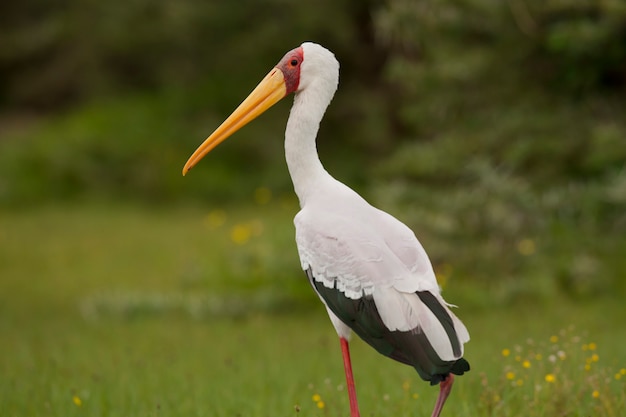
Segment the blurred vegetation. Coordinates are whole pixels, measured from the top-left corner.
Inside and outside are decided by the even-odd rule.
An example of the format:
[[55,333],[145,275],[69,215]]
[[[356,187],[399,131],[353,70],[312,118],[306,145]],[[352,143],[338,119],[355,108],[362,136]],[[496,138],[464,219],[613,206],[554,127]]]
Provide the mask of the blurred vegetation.
[[572,0],[422,0],[288,2],[283,0],[227,2],[134,0],[117,2],[27,0],[0,4],[0,205],[19,208],[53,201],[120,200],[167,204],[202,204],[209,206],[250,202],[255,189],[263,185],[279,196],[292,192],[283,158],[282,137],[289,103],[284,103],[222,146],[185,179],[179,173],[187,157],[288,50],[305,40],[317,41],[335,52],[342,65],[340,89],[320,130],[319,153],[330,172],[409,224],[427,248],[443,283],[461,276],[468,283],[468,298],[488,289],[498,303],[565,293],[577,297],[625,292],[626,250],[626,36],[626,4],[621,0],[588,1]]
[[[349,407],[336,335],[320,303],[299,270],[290,216],[297,208],[290,204],[276,206],[259,198],[259,206],[209,211],[188,206],[151,208],[110,204],[81,204],[40,207],[0,212],[0,370],[0,408],[3,416],[233,416],[303,416],[320,417],[345,415]],[[621,416],[626,402],[626,351],[618,341],[625,314],[622,298],[578,300],[558,299],[559,303],[518,305],[513,308],[499,308],[483,293],[481,306],[472,305],[464,296],[472,283],[459,280],[446,289],[446,297],[462,306],[459,312],[473,336],[465,352],[473,370],[457,380],[446,414],[462,416]],[[372,416],[403,416],[428,415],[439,390],[418,379],[414,369],[383,357],[357,337],[350,342],[362,409]],[[324,408],[312,396],[323,397]]]
[[463,275],[471,275],[505,300],[553,295],[560,290],[573,296],[590,296],[625,288],[623,281],[625,243],[623,237],[626,228],[626,32],[626,4],[620,1],[535,1],[513,0],[496,3],[485,1],[426,1],[418,3],[398,0],[375,15],[385,44],[392,52],[385,71],[386,79],[397,85],[401,142],[378,167],[377,198],[398,205],[420,235],[434,244],[434,261],[452,261]]

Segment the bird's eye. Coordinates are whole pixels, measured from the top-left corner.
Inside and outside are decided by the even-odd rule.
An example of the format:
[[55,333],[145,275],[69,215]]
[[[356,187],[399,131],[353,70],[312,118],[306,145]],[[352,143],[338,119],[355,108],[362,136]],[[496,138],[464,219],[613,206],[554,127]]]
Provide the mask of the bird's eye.
[[298,65],[298,60],[296,59],[292,59],[290,63],[292,67],[294,67]]

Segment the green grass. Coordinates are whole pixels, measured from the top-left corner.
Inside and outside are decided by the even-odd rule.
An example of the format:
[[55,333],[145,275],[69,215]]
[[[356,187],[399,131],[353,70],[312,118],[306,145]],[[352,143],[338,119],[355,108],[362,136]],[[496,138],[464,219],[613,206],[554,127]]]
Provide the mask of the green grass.
[[[292,202],[241,209],[158,208],[90,205],[46,207],[0,212],[0,416],[330,416],[349,415],[338,342],[326,315],[299,270],[290,220],[296,209]],[[619,416],[626,405],[626,376],[619,373],[626,365],[626,353],[623,348],[623,325],[626,314],[620,299],[603,298],[576,302],[565,300],[509,308],[467,305],[457,310],[473,336],[465,351],[473,371],[458,379],[443,415],[482,416]],[[380,356],[359,340],[353,340],[353,360],[363,416],[428,416],[438,390],[421,381],[413,370]],[[323,409],[312,399],[316,393],[323,402]],[[546,375],[554,375],[554,382],[546,382]],[[455,302],[450,281],[450,302]]]

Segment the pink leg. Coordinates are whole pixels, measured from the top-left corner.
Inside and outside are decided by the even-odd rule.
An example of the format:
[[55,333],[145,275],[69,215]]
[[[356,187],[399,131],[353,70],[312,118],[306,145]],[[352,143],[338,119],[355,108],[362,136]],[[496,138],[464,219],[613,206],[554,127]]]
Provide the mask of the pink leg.
[[344,338],[341,337],[340,340],[341,346],[345,372],[350,405],[350,417],[360,417],[357,400],[355,386],[352,369],[349,348],[348,341]]
[[439,417],[445,402],[451,391],[454,380],[454,376],[450,373],[445,380],[440,382],[440,391],[437,399],[436,404],[431,417]]

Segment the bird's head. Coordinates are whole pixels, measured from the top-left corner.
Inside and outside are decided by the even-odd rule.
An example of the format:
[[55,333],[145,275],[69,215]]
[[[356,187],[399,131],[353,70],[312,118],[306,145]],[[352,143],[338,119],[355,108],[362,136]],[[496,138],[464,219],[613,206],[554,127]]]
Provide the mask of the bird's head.
[[183,169],[183,176],[215,147],[242,127],[257,117],[290,93],[297,93],[306,89],[315,84],[323,84],[321,91],[330,91],[331,98],[337,88],[339,73],[339,64],[332,53],[323,47],[315,43],[305,42],[300,46],[288,52],[226,120],[200,145],[187,161]]

